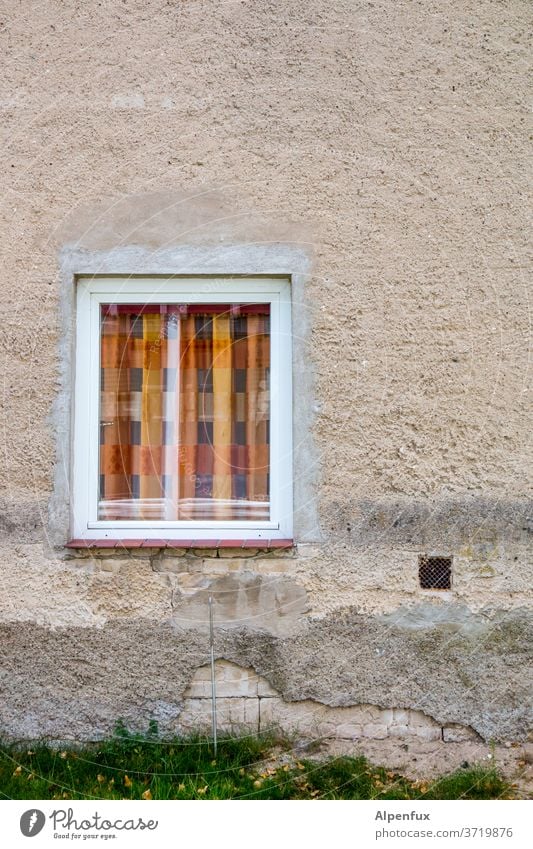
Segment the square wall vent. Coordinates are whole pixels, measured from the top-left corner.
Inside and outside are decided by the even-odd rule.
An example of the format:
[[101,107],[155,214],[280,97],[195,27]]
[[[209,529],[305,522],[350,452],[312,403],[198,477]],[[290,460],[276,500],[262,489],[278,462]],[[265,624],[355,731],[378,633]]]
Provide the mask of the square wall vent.
[[451,589],[452,557],[445,557],[420,555],[418,563],[419,567],[419,580],[421,588],[426,589],[447,590]]

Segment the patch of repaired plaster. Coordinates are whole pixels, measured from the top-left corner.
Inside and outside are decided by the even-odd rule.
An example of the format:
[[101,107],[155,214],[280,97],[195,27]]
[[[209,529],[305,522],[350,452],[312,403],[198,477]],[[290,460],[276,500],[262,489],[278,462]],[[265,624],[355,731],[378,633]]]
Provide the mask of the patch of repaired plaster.
[[305,614],[309,612],[306,590],[294,581],[283,577],[258,575],[250,570],[234,575],[230,574],[211,579],[201,573],[179,574],[177,578],[177,586],[173,594],[173,613],[172,620],[178,627],[207,628],[207,605],[209,595],[213,598],[215,619],[219,628],[240,628],[245,627],[251,631],[258,630],[281,636],[285,636],[296,631]]

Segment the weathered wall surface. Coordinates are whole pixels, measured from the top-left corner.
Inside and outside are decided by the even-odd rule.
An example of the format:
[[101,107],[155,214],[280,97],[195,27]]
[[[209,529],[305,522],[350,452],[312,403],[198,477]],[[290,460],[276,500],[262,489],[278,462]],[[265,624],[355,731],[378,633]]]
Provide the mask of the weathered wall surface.
[[[525,211],[527,5],[520,1],[406,3],[308,0],[245,2],[144,2],[89,4],[71,0],[8,8],[1,35],[4,60],[0,97],[5,154],[0,209],[1,278],[2,424],[0,545],[1,731],[14,736],[97,737],[109,732],[118,716],[143,729],[151,716],[168,732],[179,729],[195,672],[206,663],[207,590],[215,596],[218,656],[261,676],[287,706],[309,702],[335,710],[409,711],[429,717],[433,727],[466,726],[486,739],[524,737],[528,728],[531,528],[527,353],[529,327]],[[304,533],[293,555],[207,556],[208,552],[67,552],[50,517],[69,435],[59,425],[68,420],[64,282],[59,259],[70,251],[107,251],[135,246],[155,253],[178,246],[266,244],[304,251],[311,261],[301,308],[309,427],[304,447],[313,479],[316,526]],[[453,554],[453,589],[441,594],[420,590],[417,577],[418,553]]]

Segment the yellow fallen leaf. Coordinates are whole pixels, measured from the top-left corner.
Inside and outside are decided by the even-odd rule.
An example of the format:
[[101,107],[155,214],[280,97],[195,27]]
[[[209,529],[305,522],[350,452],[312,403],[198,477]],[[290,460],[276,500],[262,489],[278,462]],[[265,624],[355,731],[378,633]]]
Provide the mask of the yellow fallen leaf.
[[146,800],[148,800],[152,799],[152,795],[150,789],[149,789],[142,793],[142,798]]
[[97,780],[99,783],[103,783],[105,780],[105,776],[101,775],[103,774],[98,774],[97,776]]
[[239,769],[239,774],[240,776],[244,776],[245,774],[245,770],[246,769],[243,768]]
[[19,766],[14,770],[13,775],[14,776],[18,776],[20,775],[22,771],[22,767],[20,766]]
[[208,789],[208,786],[204,786],[203,788],[199,788],[197,789],[197,793],[204,796]]
[[60,757],[63,759],[66,759],[67,757],[67,753],[68,752],[64,751],[60,753]]
[[179,792],[183,792],[185,789],[185,784],[181,783],[178,786],[178,790]]
[[27,776],[27,780],[33,780],[35,777],[36,776],[32,773],[31,773]]
[[253,786],[257,788],[260,788],[262,785],[262,781],[260,780],[256,780],[253,782]]
[[129,788],[132,787],[133,782],[131,780],[128,776],[129,775],[125,775],[124,778],[124,785]]

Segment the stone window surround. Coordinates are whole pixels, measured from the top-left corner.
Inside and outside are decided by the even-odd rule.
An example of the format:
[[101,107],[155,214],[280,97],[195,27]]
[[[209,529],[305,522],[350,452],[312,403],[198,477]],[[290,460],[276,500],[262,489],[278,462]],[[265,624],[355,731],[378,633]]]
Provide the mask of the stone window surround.
[[54,472],[54,487],[48,510],[48,540],[51,547],[63,549],[70,541],[70,485],[72,461],[72,435],[75,341],[76,278],[83,275],[141,275],[145,276],[172,275],[194,276],[239,275],[247,276],[276,275],[286,276],[291,282],[293,335],[293,458],[294,508],[294,541],[314,542],[320,539],[316,498],[316,484],[318,469],[318,455],[314,449],[311,430],[315,405],[314,401],[312,364],[307,350],[310,325],[309,305],[305,300],[305,285],[311,265],[308,251],[292,245],[274,244],[235,244],[207,246],[184,245],[153,250],[137,246],[124,246],[102,251],[89,251],[75,246],[65,246],[60,255],[60,305],[59,360],[60,388],[53,407],[51,421],[56,440],[56,460]]

